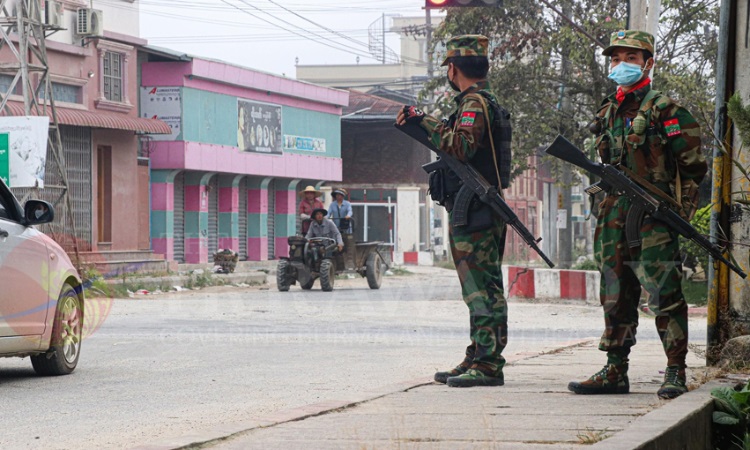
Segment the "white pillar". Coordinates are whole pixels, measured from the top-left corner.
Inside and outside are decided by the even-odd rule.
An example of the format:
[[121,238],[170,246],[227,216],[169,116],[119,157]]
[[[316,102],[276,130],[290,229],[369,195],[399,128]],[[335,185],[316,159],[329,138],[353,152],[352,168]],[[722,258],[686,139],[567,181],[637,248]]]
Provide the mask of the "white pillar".
[[419,251],[420,212],[419,203],[419,198],[420,188],[413,186],[407,186],[403,187],[398,187],[397,192],[396,225],[397,223],[396,237],[396,251],[403,252]]

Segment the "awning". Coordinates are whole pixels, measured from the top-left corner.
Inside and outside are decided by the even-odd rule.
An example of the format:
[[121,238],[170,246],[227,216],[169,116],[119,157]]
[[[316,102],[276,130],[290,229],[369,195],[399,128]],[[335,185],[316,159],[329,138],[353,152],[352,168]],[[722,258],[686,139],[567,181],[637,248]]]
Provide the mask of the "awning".
[[[136,118],[109,112],[93,112],[86,110],[80,110],[60,107],[56,107],[58,124],[85,127],[124,130],[149,134],[171,134],[172,131],[168,124],[158,119]],[[5,111],[0,111],[0,116],[24,116],[25,114],[23,105],[17,102],[7,102]],[[32,110],[32,115],[36,115]]]

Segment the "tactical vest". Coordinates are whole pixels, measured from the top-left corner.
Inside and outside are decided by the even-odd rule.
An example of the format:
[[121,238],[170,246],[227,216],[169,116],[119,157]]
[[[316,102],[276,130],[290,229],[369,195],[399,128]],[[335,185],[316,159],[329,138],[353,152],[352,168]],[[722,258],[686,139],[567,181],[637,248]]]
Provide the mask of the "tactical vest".
[[[507,189],[510,185],[510,175],[512,163],[512,152],[511,148],[512,132],[509,112],[499,105],[492,95],[486,91],[481,90],[466,96],[474,96],[478,93],[486,101],[490,115],[488,119],[492,132],[495,154],[494,158],[491,152],[492,148],[489,146],[476,152],[471,164],[490,184]],[[455,114],[450,117],[449,125],[454,128],[456,119]],[[500,177],[498,181],[495,166],[495,156],[497,160],[497,166]]]
[[601,159],[603,163],[624,166],[670,195],[675,195],[670,185],[675,179],[677,168],[674,157],[669,149],[664,150],[668,140],[660,119],[662,112],[673,105],[673,101],[658,91],[651,89],[642,100],[634,118],[630,119],[614,117],[618,107],[616,102],[606,100],[596,115],[602,126],[597,134],[595,143]]

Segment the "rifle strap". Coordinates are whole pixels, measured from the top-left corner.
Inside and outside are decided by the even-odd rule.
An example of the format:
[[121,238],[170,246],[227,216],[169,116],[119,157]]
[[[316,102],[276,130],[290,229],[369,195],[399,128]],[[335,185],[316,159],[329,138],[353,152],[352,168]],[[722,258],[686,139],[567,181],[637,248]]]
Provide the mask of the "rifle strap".
[[498,188],[498,192],[502,192],[501,184],[501,180],[499,172],[497,157],[494,144],[493,134],[491,126],[489,119],[489,115],[487,106],[484,99],[481,94],[468,94],[467,97],[475,98],[479,100],[479,101],[482,106],[483,112],[487,126],[487,133],[488,131],[491,146],[493,159],[497,178]]
[[619,165],[618,168],[622,170],[628,177],[632,179],[637,183],[645,188],[653,194],[666,201],[671,205],[678,208],[682,208],[676,200],[669,196],[661,190],[623,165]]

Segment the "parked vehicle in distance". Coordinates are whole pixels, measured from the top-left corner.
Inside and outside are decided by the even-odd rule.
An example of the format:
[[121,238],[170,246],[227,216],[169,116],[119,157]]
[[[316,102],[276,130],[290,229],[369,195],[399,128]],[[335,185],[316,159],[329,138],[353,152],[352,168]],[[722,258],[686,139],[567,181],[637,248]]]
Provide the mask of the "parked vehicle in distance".
[[51,204],[38,200],[28,200],[22,207],[5,183],[0,178],[0,357],[30,357],[33,368],[39,375],[62,375],[71,373],[76,368],[80,355],[84,314],[84,298],[80,276],[64,250],[53,240],[32,226],[52,222],[54,218],[54,209]]

